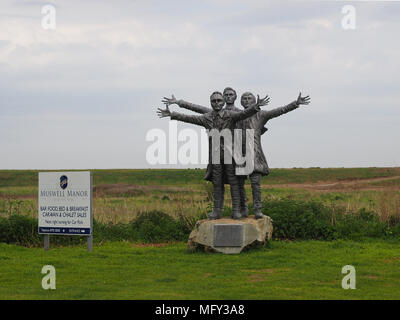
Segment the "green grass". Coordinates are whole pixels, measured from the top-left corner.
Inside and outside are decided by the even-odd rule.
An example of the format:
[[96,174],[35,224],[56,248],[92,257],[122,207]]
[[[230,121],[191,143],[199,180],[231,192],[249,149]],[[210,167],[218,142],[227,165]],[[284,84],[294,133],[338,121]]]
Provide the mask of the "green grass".
[[[0,299],[400,299],[400,240],[379,240],[357,241],[272,241],[269,247],[232,256],[216,254],[186,253],[184,243],[171,244],[164,247],[145,247],[126,242],[106,242],[101,246],[95,245],[93,253],[87,253],[85,247],[78,245],[53,248],[47,253],[40,248],[28,248],[0,243]],[[93,170],[94,186],[115,185],[122,188],[118,192],[108,189],[94,189],[94,215],[97,221],[116,223],[129,221],[142,212],[160,210],[175,216],[179,213],[197,215],[208,211],[211,203],[207,193],[212,189],[202,181],[205,170]],[[374,189],[337,189],[319,191],[283,185],[324,181],[336,182],[396,176],[400,176],[400,168],[294,168],[290,169],[272,169],[271,174],[263,179],[262,195],[263,199],[288,199],[320,202],[332,209],[345,208],[345,212],[363,208],[377,212],[384,222],[391,215],[400,216],[400,200],[399,179],[363,182]],[[26,215],[37,218],[37,170],[1,170],[0,175],[0,216],[6,217],[11,214]],[[57,273],[57,290],[43,290],[41,286],[41,268],[47,264],[55,265]],[[357,290],[343,290],[341,286],[341,268],[348,264],[353,265],[357,272]],[[248,180],[246,186],[249,204],[252,200],[250,185]],[[226,206],[230,206],[229,188],[226,188]],[[126,185],[137,186],[130,189]]]
[[[87,253],[83,246],[54,248],[46,252],[40,248],[28,248],[11,245],[0,244],[0,299],[7,299],[400,299],[400,264],[399,241],[357,241],[298,241],[292,242],[272,241],[269,246],[258,250],[253,250],[237,255],[208,254],[204,253],[186,253],[184,243],[171,244],[164,247],[144,247],[125,242],[107,242],[100,246],[95,246],[93,252]],[[56,268],[57,290],[45,290],[41,288],[42,267],[49,264]],[[344,290],[341,286],[342,277],[341,270],[344,265],[353,265],[356,270],[356,290]]]

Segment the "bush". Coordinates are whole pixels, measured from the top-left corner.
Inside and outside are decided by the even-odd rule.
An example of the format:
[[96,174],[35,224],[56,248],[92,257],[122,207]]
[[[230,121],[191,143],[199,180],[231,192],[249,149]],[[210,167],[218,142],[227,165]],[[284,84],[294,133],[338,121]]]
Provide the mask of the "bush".
[[[305,240],[310,239],[318,240],[349,239],[359,240],[366,237],[374,238],[400,237],[400,220],[393,216],[386,222],[381,221],[376,213],[363,209],[353,213],[347,213],[337,208],[328,207],[319,202],[287,199],[264,199],[262,211],[273,219],[274,230],[273,239]],[[179,215],[177,220],[164,212],[156,211],[140,213],[131,223],[122,224],[102,223],[94,220],[94,241],[98,243],[105,240],[118,241],[125,240],[146,243],[154,243],[178,241],[186,241],[197,220],[207,218],[205,213],[199,213],[198,217]],[[43,235],[38,234],[38,220],[22,215],[11,215],[7,217],[0,217],[0,242],[10,243],[28,246],[43,246]],[[85,243],[87,238],[79,236],[52,236],[51,245],[68,245]],[[224,207],[223,216],[230,216],[232,210],[228,207]]]
[[372,237],[374,238],[386,236],[390,234],[389,225],[381,221],[375,213],[367,211],[366,209],[362,208],[361,210],[353,214],[346,214],[341,216],[338,220],[335,226],[338,234],[338,237],[346,239],[360,239],[366,237]]
[[344,210],[335,210],[320,203],[312,201],[305,201],[286,199],[281,199],[277,200],[264,200],[262,211],[273,219],[274,230],[273,237],[277,239],[313,239],[317,240],[350,239],[357,240],[368,237],[373,238],[393,236],[400,236],[400,223],[391,219],[389,224],[381,221],[376,213],[362,209],[357,212],[349,213],[345,213]]
[[334,239],[335,237],[334,229],[330,222],[331,212],[320,203],[298,201],[287,199],[281,200],[265,200],[263,203],[262,212],[272,218],[274,227],[273,237],[279,239],[320,239],[327,240]]
[[124,224],[120,223],[119,224],[105,223],[101,223],[94,219],[93,224],[93,230],[94,240],[97,241],[109,240],[114,241],[128,240],[132,240],[133,236],[130,229],[128,224]]
[[[94,219],[93,224],[93,233],[95,242],[100,242],[105,240],[116,241],[126,240],[145,243],[151,243],[175,241],[186,241],[189,234],[192,229],[182,217],[175,219],[165,213],[157,211],[152,211],[139,214],[137,218],[129,223],[123,224],[100,223]],[[11,215],[7,217],[0,217],[0,242],[11,244],[16,244],[26,246],[39,246],[43,245],[43,235],[38,234],[38,220],[24,215]],[[76,236],[59,235],[51,237],[51,245],[66,245],[81,244],[86,242],[86,237]]]
[[178,220],[163,212],[157,211],[141,213],[134,221],[130,223],[133,233],[136,237],[136,240],[152,243],[170,241],[185,241],[190,231],[182,219]]
[[12,243],[29,246],[41,244],[41,237],[38,233],[38,225],[37,220],[26,216],[13,214],[8,217],[0,217],[0,242]]

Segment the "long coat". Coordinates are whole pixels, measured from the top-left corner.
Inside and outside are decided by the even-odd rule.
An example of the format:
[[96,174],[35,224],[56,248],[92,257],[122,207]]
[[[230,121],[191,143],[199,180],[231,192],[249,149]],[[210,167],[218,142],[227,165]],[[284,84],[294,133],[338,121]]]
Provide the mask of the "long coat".
[[268,175],[270,171],[268,165],[267,161],[262,148],[261,140],[261,136],[265,128],[265,124],[271,119],[279,116],[298,108],[296,101],[293,102],[285,106],[277,108],[267,111],[261,111],[254,115],[242,121],[241,122],[241,129],[245,130],[246,129],[254,129],[254,169],[253,173],[259,173],[263,175]]

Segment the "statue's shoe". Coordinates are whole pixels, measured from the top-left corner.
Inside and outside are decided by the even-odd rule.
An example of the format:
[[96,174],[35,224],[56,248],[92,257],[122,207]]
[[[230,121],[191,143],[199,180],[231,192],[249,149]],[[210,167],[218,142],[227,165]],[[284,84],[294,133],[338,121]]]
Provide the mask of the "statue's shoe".
[[263,218],[264,216],[261,211],[262,210],[255,210],[254,213],[255,218],[258,219]]
[[241,208],[241,217],[243,218],[247,218],[249,216],[249,212],[247,207],[243,207],[245,208]]
[[239,213],[241,212],[233,212],[232,217],[234,219],[239,219],[243,216]]
[[215,211],[210,212],[208,215],[208,219],[211,220],[220,219],[222,216],[222,214],[214,212]]

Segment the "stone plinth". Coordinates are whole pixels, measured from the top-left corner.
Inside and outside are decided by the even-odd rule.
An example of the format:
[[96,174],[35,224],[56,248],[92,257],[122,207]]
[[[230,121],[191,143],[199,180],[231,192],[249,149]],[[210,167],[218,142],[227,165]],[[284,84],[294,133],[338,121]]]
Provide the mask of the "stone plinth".
[[239,253],[251,246],[262,245],[272,237],[273,228],[272,219],[266,215],[260,219],[255,219],[254,216],[248,216],[250,217],[237,220],[226,218],[214,220],[210,220],[206,219],[197,221],[195,227],[190,234],[187,246],[187,251],[192,251],[198,249],[203,249],[210,252],[218,252],[228,254],[234,254]]

